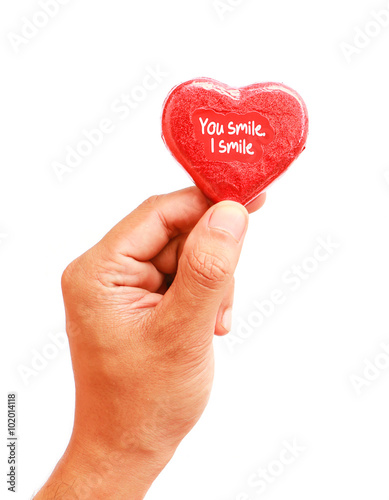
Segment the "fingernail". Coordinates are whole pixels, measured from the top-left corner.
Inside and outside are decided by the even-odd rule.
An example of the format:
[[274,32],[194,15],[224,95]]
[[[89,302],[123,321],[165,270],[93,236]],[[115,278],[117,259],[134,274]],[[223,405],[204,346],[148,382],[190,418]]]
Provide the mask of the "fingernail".
[[230,332],[232,325],[232,308],[227,308],[229,309],[226,309],[222,317],[221,324],[226,331],[229,332]]
[[217,229],[228,233],[239,243],[246,230],[248,223],[248,216],[244,208],[238,205],[226,204],[221,204],[216,207],[211,216],[208,225],[211,229]]

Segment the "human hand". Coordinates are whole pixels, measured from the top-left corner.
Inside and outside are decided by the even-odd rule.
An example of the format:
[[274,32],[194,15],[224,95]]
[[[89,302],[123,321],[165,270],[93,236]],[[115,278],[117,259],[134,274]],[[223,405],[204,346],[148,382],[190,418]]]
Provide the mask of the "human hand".
[[[179,443],[199,419],[208,401],[213,379],[213,335],[225,335],[230,329],[233,294],[233,275],[240,253],[248,222],[247,210],[235,202],[223,202],[211,207],[197,188],[190,188],[175,193],[150,198],[117,225],[96,245],[68,266],[62,279],[68,334],[76,386],[76,407],[73,434],[66,452],[46,485],[35,498],[88,499],[142,499],[155,478],[170,459]],[[255,209],[261,206],[266,198],[262,195],[255,203]]]

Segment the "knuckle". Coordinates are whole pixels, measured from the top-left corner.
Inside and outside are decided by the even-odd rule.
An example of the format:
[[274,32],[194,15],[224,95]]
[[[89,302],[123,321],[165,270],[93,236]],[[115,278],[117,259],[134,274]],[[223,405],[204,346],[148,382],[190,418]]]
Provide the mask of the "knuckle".
[[64,295],[68,296],[82,293],[83,291],[86,273],[83,265],[80,261],[80,257],[73,261],[67,266],[62,275],[61,280],[61,287]]
[[205,251],[192,251],[187,256],[187,262],[189,270],[191,274],[198,284],[206,288],[215,288],[229,280],[232,276],[229,267],[229,263],[227,259],[220,256],[213,255]]
[[142,204],[144,207],[148,207],[149,206],[153,207],[158,203],[161,198],[162,195],[153,195],[146,199]]
[[71,284],[74,279],[76,273],[75,268],[75,261],[72,261],[66,268],[63,272],[62,275],[61,280],[61,284],[62,290],[67,291],[69,288]]

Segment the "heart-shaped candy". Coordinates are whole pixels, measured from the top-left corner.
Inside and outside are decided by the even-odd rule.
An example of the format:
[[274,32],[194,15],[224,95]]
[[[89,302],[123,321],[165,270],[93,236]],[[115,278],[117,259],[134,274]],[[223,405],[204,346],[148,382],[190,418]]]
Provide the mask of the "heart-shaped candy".
[[293,89],[278,83],[260,83],[241,88],[233,88],[219,82],[206,78],[200,78],[183,83],[172,90],[165,101],[162,119],[162,135],[166,144],[176,159],[187,171],[195,183],[211,201],[216,202],[228,199],[247,205],[288,168],[304,149],[308,131],[308,116],[306,107],[301,97]]

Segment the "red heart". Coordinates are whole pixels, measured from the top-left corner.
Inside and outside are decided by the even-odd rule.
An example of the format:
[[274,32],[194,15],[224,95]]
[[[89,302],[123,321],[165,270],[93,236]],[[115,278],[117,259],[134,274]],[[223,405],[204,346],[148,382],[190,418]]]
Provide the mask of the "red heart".
[[247,205],[288,168],[304,149],[308,131],[308,118],[306,106],[300,96],[293,89],[278,83],[260,83],[241,88],[234,88],[207,78],[200,78],[183,83],[172,90],[165,101],[162,119],[162,136],[167,146],[177,160],[187,171],[195,183],[209,199],[215,202],[228,199]]

